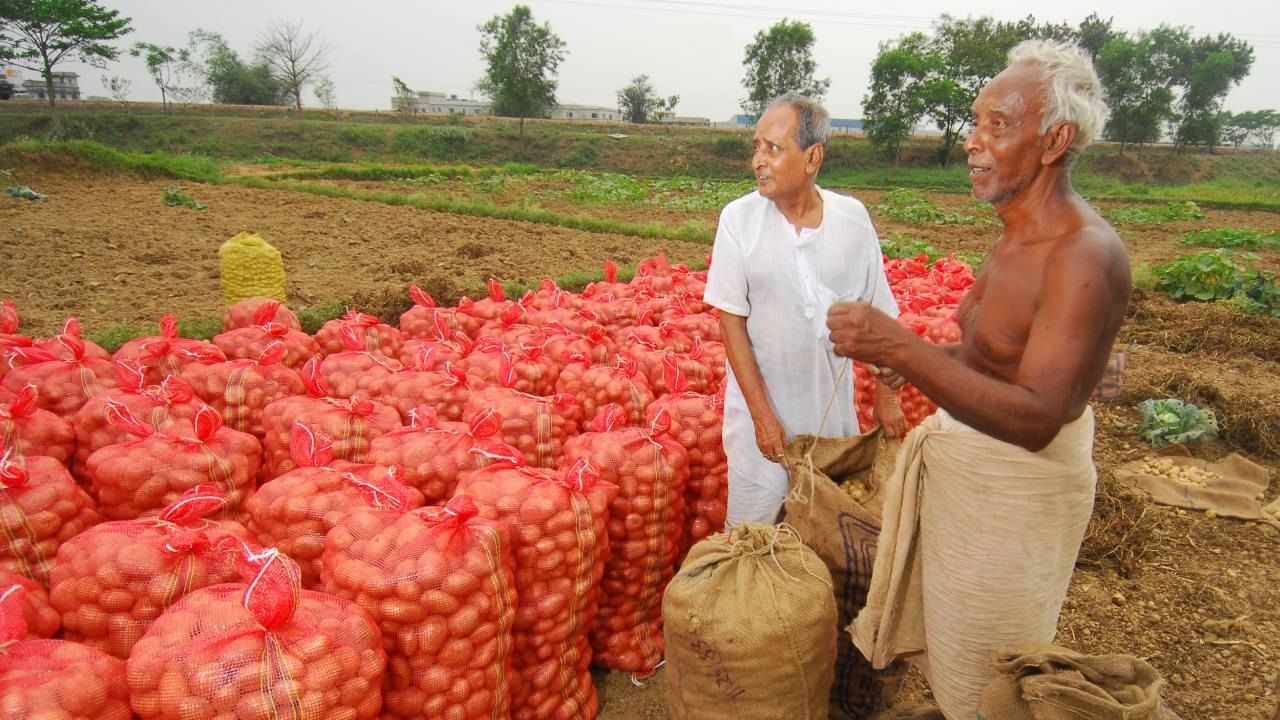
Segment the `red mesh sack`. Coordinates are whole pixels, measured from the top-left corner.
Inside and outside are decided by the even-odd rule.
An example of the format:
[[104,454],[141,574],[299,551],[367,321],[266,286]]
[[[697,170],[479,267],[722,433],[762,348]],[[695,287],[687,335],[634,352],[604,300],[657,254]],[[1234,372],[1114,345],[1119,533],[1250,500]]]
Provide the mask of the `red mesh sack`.
[[18,611],[26,625],[26,632],[20,639],[30,640],[51,638],[61,627],[61,615],[50,602],[49,594],[39,583],[13,572],[0,569],[0,603],[4,603],[4,595],[15,586],[20,587],[23,592],[18,601]]
[[[59,334],[51,338],[35,339],[33,346],[48,351],[61,360],[72,360],[80,356],[101,360],[111,360],[113,355],[97,344],[82,338],[80,325],[76,317],[68,317],[65,321]],[[62,340],[63,335],[77,339],[83,346],[83,350],[69,345]]]
[[[19,316],[16,306],[13,301],[7,299],[0,303],[0,382],[13,365],[15,351],[19,348],[28,348],[33,346],[33,340],[29,337],[17,333],[19,325]],[[3,392],[0,392],[0,400],[4,399]]]
[[70,463],[75,447],[75,432],[70,422],[59,416],[38,407],[38,395],[35,385],[27,385],[19,391],[12,400],[0,404],[0,452],[12,450],[15,455],[38,455],[50,457],[66,465]]
[[[299,330],[292,329],[283,324],[266,320],[251,326],[231,329],[213,337],[211,342],[222,351],[229,360],[256,359],[273,343],[278,342],[284,344],[284,355],[281,361],[285,366],[296,369],[301,367],[309,358],[320,353],[320,347],[312,337]],[[260,310],[259,318],[265,318],[271,315],[269,307],[263,306]]]
[[108,423],[136,439],[101,448],[88,458],[85,466],[105,519],[127,520],[155,514],[194,488],[209,483],[220,489],[226,500],[219,519],[238,519],[240,506],[253,492],[261,460],[261,445],[253,436],[223,426],[221,416],[210,407],[201,408],[190,421],[178,419],[160,431],[139,421],[123,406],[109,405],[105,411]]
[[381,400],[398,411],[404,423],[410,422],[410,412],[424,405],[433,408],[442,420],[459,423],[464,416],[466,403],[471,395],[471,376],[461,369],[446,363],[440,372],[425,370],[419,365],[388,376],[383,383]]
[[672,327],[688,336],[706,342],[721,342],[722,338],[720,330],[719,319],[716,315],[708,312],[678,314],[668,321]]
[[449,337],[457,328],[455,322],[450,330],[447,313],[441,311],[431,294],[411,284],[409,292],[413,306],[399,317],[399,328],[403,340],[418,339],[432,339],[437,340]]
[[107,522],[93,526],[62,545],[50,575],[50,598],[61,617],[66,639],[80,642],[124,660],[152,622],[181,597],[202,587],[239,579],[234,563],[236,549],[251,536],[238,522],[207,520],[204,516],[224,512],[226,498],[216,486],[202,485],[182,495],[153,518]]
[[546,339],[543,345],[544,355],[559,363],[562,370],[569,363],[568,359],[577,353],[591,358],[594,363],[605,364],[610,362],[614,355],[614,343],[603,326],[596,324],[588,326],[583,334],[570,330],[558,323],[551,323],[542,327]]
[[246,582],[210,586],[187,595],[157,619],[132,651],[127,665],[131,707],[141,719],[213,718],[246,720],[343,718],[347,720],[372,720],[378,717],[386,658],[379,629],[364,610],[347,600],[321,593],[299,589],[297,565],[274,549],[246,554],[242,575]]
[[129,705],[125,662],[83,645],[59,640],[22,640],[29,632],[20,607],[26,593],[22,587],[12,586],[0,590],[0,717],[4,720],[130,720],[132,716]]
[[552,278],[543,278],[539,283],[539,288],[528,296],[527,309],[531,312],[552,309],[574,309],[580,305],[580,301],[575,294],[560,288]]
[[370,507],[399,512],[422,506],[422,494],[399,480],[402,470],[395,466],[387,468],[334,460],[331,439],[301,423],[293,425],[290,450],[296,468],[264,484],[244,505],[247,526],[260,543],[277,547],[301,565],[303,588],[319,588],[321,564],[325,535],[357,508]]
[[525,394],[506,387],[489,387],[473,393],[467,401],[464,413],[469,418],[491,407],[502,417],[501,439],[521,452],[527,464],[548,469],[557,469],[563,459],[565,442],[580,431],[582,412],[581,406],[573,396],[561,393],[551,396],[537,396]]
[[59,357],[39,347],[15,349],[15,362],[23,363],[21,367],[14,366],[4,377],[3,386],[16,395],[24,387],[32,383],[39,390],[39,407],[69,420],[92,397],[118,386],[115,367],[110,360],[86,356],[84,341],[72,335],[60,335],[59,341],[66,357]]
[[559,365],[543,355],[541,341],[527,345],[507,346],[500,339],[493,337],[482,337],[476,344],[472,354],[454,364],[476,379],[476,386],[495,385],[512,388],[520,392],[536,395],[546,395],[553,393],[560,369]]
[[223,351],[215,345],[197,340],[179,338],[176,317],[164,314],[159,323],[160,335],[140,337],[127,342],[119,348],[113,357],[114,361],[126,361],[135,362],[144,369],[147,384],[158,384],[170,375],[178,375],[187,364],[195,363],[212,364],[228,360]]
[[383,391],[383,383],[389,377],[403,368],[393,355],[388,356],[381,353],[367,350],[366,338],[358,334],[353,326],[345,325],[340,328],[341,337],[346,344],[346,350],[326,355],[320,363],[319,370],[325,381],[330,395],[336,398],[350,398],[360,391],[369,397],[380,397]]
[[117,374],[120,381],[120,388],[107,391],[92,398],[78,411],[71,421],[76,440],[72,473],[82,484],[89,485],[90,480],[84,467],[90,455],[103,447],[134,439],[127,432],[111,426],[107,421],[105,411],[108,404],[116,404],[126,407],[133,416],[149,424],[157,430],[163,429],[176,420],[191,420],[205,403],[196,397],[191,386],[179,377],[169,376],[160,385],[146,386],[141,368],[135,364],[117,363]]
[[610,300],[630,297],[637,292],[638,288],[628,283],[618,283],[618,266],[611,260],[605,260],[603,268],[605,280],[589,284],[580,295],[585,299],[597,300],[603,298]]
[[688,353],[694,348],[694,339],[680,331],[672,324],[667,321],[657,326],[647,325],[639,325],[621,330],[616,337],[619,347],[625,348],[638,343],[648,347],[672,351],[679,353]]
[[403,466],[404,482],[422,492],[426,504],[439,504],[453,496],[458,479],[465,473],[481,469],[497,462],[523,463],[523,456],[517,449],[501,441],[498,437],[502,422],[501,416],[493,410],[485,410],[473,416],[468,424],[430,422],[415,418],[415,425],[398,429],[373,441],[368,458],[368,462],[381,466]]
[[609,542],[607,527],[609,508],[619,489],[590,473],[583,463],[566,473],[502,464],[464,475],[457,492],[473,497],[482,516],[505,523],[513,535],[516,590],[520,600],[514,625],[512,663],[512,717],[518,720],[565,720],[596,717],[600,706],[590,674],[591,650],[586,631],[595,623]]
[[464,312],[479,324],[471,328],[465,327],[460,328],[473,338],[479,338],[485,334],[480,330],[487,323],[499,321],[504,310],[508,309],[512,301],[507,300],[502,285],[495,278],[490,278],[487,282],[488,297],[470,303],[465,307],[460,303],[459,310]]
[[388,668],[383,687],[383,718],[390,720],[416,720],[420,718],[509,718],[510,643],[516,605],[509,533],[503,525],[480,518],[471,499],[459,495],[443,507],[429,507],[402,514],[360,510],[338,525],[326,540],[323,575],[325,591],[357,602],[379,625],[388,657]]
[[0,458],[0,568],[33,580],[47,587],[49,574],[60,545],[99,521],[99,514],[88,494],[75,483],[63,465],[54,459],[40,456],[16,457],[6,452]]
[[705,351],[700,343],[695,343],[695,350],[687,355],[658,349],[651,349],[643,343],[637,343],[632,351],[640,370],[646,377],[655,396],[660,397],[673,391],[667,384],[668,365],[678,367],[687,384],[687,391],[705,394],[714,393],[718,388],[712,372],[701,360]]
[[395,408],[374,402],[359,394],[343,402],[328,397],[324,378],[319,373],[319,358],[314,356],[303,368],[301,373],[308,395],[283,398],[266,407],[263,413],[264,430],[262,480],[270,480],[297,467],[290,455],[290,440],[295,422],[301,421],[309,427],[324,433],[333,443],[331,451],[334,459],[352,462],[365,462],[373,440],[401,426],[400,415]]
[[285,350],[284,343],[268,344],[260,356],[255,359],[232,360],[212,365],[188,365],[180,376],[191,385],[197,396],[220,413],[227,426],[238,431],[250,433],[261,441],[266,437],[261,417],[266,407],[280,398],[304,394],[305,390],[299,373],[281,363]]
[[664,652],[661,609],[664,591],[674,572],[685,521],[684,491],[689,475],[688,456],[684,448],[669,437],[664,413],[650,428],[623,427],[624,414],[616,408],[597,417],[597,431],[573,437],[566,446],[565,463],[571,466],[585,459],[603,480],[620,488],[610,508],[609,529],[611,551],[603,579],[599,615],[589,634],[597,665],[642,676],[652,675]]
[[408,339],[402,346],[398,359],[405,368],[414,367],[420,370],[431,370],[441,368],[447,363],[454,363],[468,356],[474,347],[474,342],[465,334],[460,331],[456,331],[445,339]]
[[646,423],[651,426],[658,422],[658,415],[665,413],[669,419],[668,435],[686,450],[689,460],[689,477],[685,490],[686,520],[679,556],[681,560],[692,545],[712,534],[723,531],[727,512],[727,457],[724,450],[722,435],[724,400],[722,393],[712,395],[687,392],[687,383],[676,368],[668,368],[668,373],[673,373],[666,383],[676,391],[660,398],[647,408]]
[[[254,297],[239,301],[227,307],[223,316],[223,332],[270,323],[277,323],[290,330],[302,332],[303,328],[297,315],[278,301],[270,298]],[[263,311],[262,307],[270,307],[270,311]]]
[[583,407],[581,431],[590,431],[590,424],[601,409],[610,404],[617,404],[623,409],[628,423],[638,425],[643,421],[646,408],[653,402],[654,396],[645,377],[639,373],[637,364],[627,355],[622,355],[614,366],[595,365],[582,356],[574,356],[575,363],[569,365],[562,371],[556,386],[557,393],[565,393],[577,398]]
[[382,322],[375,316],[355,311],[348,311],[342,318],[326,322],[316,334],[315,339],[319,346],[321,354],[326,355],[341,353],[351,349],[349,342],[344,337],[344,327],[363,340],[362,349],[366,348],[369,352],[393,359],[398,357],[404,339],[399,330]]

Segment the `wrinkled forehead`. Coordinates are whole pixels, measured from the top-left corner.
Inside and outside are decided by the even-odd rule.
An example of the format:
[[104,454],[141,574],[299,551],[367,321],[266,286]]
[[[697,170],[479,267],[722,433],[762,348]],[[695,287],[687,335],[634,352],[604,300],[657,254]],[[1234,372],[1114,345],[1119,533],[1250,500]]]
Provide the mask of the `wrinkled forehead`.
[[1037,68],[1034,64],[1023,62],[1007,68],[990,81],[979,93],[972,107],[975,113],[984,112],[997,113],[1009,116],[1021,116],[1027,113],[1040,111],[1043,83]]

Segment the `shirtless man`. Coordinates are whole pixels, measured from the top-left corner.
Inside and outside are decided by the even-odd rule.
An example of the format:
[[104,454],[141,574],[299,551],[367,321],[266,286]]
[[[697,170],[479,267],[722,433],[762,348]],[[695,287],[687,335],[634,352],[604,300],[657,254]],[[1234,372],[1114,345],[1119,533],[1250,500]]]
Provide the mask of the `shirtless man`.
[[[924,669],[942,709],[919,717],[973,718],[984,677],[990,677],[988,647],[1003,641],[1049,642],[1092,505],[1092,414],[1087,407],[1125,315],[1131,284],[1127,251],[1117,234],[1072,188],[1070,173],[1075,158],[1100,132],[1107,118],[1101,87],[1087,55],[1071,45],[1029,40],[1010,52],[1010,65],[982,89],[973,105],[974,129],[964,144],[974,197],[993,204],[1004,229],[959,310],[961,343],[932,346],[864,302],[833,305],[827,319],[836,352],[878,366],[882,379],[894,385],[909,381],[943,409],[924,432],[940,434],[921,443],[943,443],[965,431],[992,447],[976,464],[1015,478],[1010,486],[993,491],[990,483],[971,484],[965,469],[944,473],[940,462],[924,471],[919,533],[923,550]],[[1054,523],[1071,514],[1069,526],[1042,540],[1063,567],[1048,576],[1033,562],[977,595],[1019,596],[1018,579],[1030,586],[1022,602],[1047,606],[1033,623],[1004,622],[999,638],[977,618],[967,627],[966,608],[947,608],[945,615],[930,609],[930,584],[943,585],[961,571],[947,565],[944,545],[963,545],[986,567],[973,582],[989,581],[993,568],[1016,568],[1020,557],[1001,558],[1001,546],[1013,546],[1012,556],[1034,554],[1016,533],[987,548],[984,536],[1023,511],[1004,508],[1000,502],[1026,489],[1046,493],[1044,504],[1029,511],[1031,526],[1017,531],[1036,535],[1035,523]],[[990,524],[938,529],[948,521],[942,508],[929,509],[931,497],[947,497],[950,490],[962,496],[983,491]],[[1050,455],[1059,463],[1042,473],[1023,466]],[[1066,427],[1082,439],[1068,450],[1057,447]],[[953,627],[952,637],[938,642],[935,631],[945,622]],[[955,644],[970,645],[966,652],[953,652]],[[875,617],[862,630],[869,635]]]

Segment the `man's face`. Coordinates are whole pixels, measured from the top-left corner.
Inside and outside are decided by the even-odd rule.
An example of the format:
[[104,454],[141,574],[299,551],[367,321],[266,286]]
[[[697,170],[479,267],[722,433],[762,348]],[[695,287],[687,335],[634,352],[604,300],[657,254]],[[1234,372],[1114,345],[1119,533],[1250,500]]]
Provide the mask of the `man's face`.
[[816,173],[816,166],[810,167],[817,145],[802,150],[796,139],[799,121],[797,110],[789,106],[780,106],[767,111],[758,121],[753,141],[753,153],[751,165],[761,195],[772,200],[782,199],[795,196],[811,184]]
[[970,170],[970,179],[974,197],[998,206],[1011,200],[1031,182],[1040,169],[1045,137],[1040,132],[1043,81],[1036,66],[1030,63],[1019,63],[1008,68],[991,80],[979,94],[973,105],[974,128],[964,144]]

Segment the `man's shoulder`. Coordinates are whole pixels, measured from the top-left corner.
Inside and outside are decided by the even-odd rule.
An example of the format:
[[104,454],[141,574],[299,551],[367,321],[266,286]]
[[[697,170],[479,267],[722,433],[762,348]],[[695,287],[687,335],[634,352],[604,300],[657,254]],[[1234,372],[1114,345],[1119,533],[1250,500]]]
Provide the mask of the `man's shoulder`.
[[729,216],[735,216],[759,211],[765,208],[771,201],[761,195],[758,190],[753,190],[752,192],[737,198],[726,204],[722,211],[722,215]]

